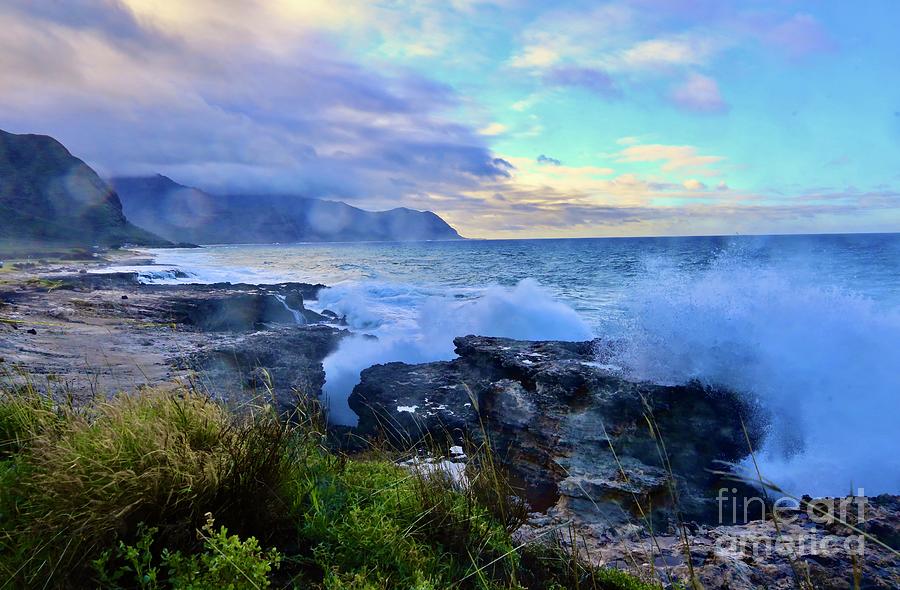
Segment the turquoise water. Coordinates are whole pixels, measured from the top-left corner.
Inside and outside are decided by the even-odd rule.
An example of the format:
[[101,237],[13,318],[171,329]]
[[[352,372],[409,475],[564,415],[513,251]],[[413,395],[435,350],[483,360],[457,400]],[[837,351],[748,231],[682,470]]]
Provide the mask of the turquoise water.
[[[532,339],[603,339],[602,360],[630,378],[676,383],[692,378],[730,387],[761,402],[773,416],[763,455],[764,475],[782,484],[817,493],[845,493],[852,484],[869,492],[900,492],[900,437],[894,421],[900,413],[900,234],[879,235],[478,241],[414,243],[310,244],[275,246],[216,246],[195,250],[154,251],[159,268],[143,269],[149,281],[322,282],[330,286],[311,307],[344,313],[355,331],[375,334],[379,340],[349,339],[325,363],[334,419],[352,424],[354,418],[344,401],[362,369],[376,362],[402,360],[414,363],[453,357],[452,337],[472,333]],[[160,270],[179,268],[191,276],[178,280]]]

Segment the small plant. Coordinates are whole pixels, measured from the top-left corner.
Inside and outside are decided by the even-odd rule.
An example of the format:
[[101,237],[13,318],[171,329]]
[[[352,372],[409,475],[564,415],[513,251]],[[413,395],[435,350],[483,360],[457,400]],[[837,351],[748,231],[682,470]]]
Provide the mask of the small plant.
[[[162,550],[160,558],[155,560],[152,549],[158,529],[139,525],[139,540],[133,546],[120,541],[115,550],[106,550],[92,563],[103,588],[115,589],[136,587],[142,590],[156,590],[160,588],[176,588],[180,590],[256,590],[270,587],[269,573],[280,566],[282,556],[275,548],[263,552],[254,536],[242,541],[237,535],[229,535],[225,526],[215,530],[213,515],[207,513],[207,522],[197,534],[204,543],[204,550],[199,554],[186,555],[179,551]],[[167,572],[167,577],[160,574],[163,567]]]
[[172,587],[185,590],[205,590],[213,588],[225,590],[256,590],[270,587],[269,573],[280,566],[282,556],[276,549],[262,550],[256,538],[250,537],[243,541],[236,535],[229,535],[226,527],[220,527],[216,532],[212,515],[207,513],[207,522],[198,533],[203,540],[205,550],[199,554],[185,556],[178,552],[170,553],[164,549],[162,558],[169,571],[169,581]]
[[102,552],[99,558],[93,561],[92,565],[98,576],[100,582],[104,588],[115,589],[136,585],[141,590],[155,590],[159,587],[159,568],[153,564],[154,560],[151,548],[158,528],[148,528],[142,523],[138,528],[138,541],[133,545],[128,545],[121,540],[115,549],[109,549]]

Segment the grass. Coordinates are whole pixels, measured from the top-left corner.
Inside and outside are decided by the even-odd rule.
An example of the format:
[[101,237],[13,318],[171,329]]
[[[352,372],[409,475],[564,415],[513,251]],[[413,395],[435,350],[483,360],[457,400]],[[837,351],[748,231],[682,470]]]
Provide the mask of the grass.
[[613,590],[648,590],[653,587],[621,572],[591,567],[548,538],[547,543],[518,546],[512,534],[525,518],[524,504],[514,496],[487,448],[477,449],[466,471],[467,485],[458,485],[442,470],[412,470],[397,465],[389,453],[372,451],[353,457],[331,449],[326,442],[321,411],[311,402],[286,421],[264,404],[233,411],[193,391],[145,391],[101,401],[86,409],[52,403],[31,385],[0,393],[0,588],[221,588],[406,589],[481,588],[485,589],[574,588]]

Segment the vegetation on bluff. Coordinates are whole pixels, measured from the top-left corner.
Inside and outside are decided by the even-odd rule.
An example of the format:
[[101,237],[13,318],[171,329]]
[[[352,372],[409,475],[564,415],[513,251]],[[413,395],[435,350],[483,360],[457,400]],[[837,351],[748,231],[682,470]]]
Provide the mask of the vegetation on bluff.
[[311,403],[285,421],[264,404],[233,411],[193,391],[150,391],[118,396],[83,409],[52,402],[30,385],[3,390],[0,398],[0,577],[7,587],[199,588],[326,588],[330,589],[447,588],[586,588],[643,590],[651,587],[618,571],[590,568],[553,542],[517,547],[511,534],[524,519],[524,510],[487,454],[476,455],[467,467],[468,486],[457,485],[443,470],[418,471],[401,468],[383,451],[349,456],[329,448],[323,427],[322,413]]
[[128,243],[155,246],[170,245],[167,241],[130,223],[124,216],[119,198],[115,191],[81,160],[72,155],[62,144],[48,136],[8,133],[0,129],[0,247],[16,247],[24,250],[39,251],[52,244],[117,246]]

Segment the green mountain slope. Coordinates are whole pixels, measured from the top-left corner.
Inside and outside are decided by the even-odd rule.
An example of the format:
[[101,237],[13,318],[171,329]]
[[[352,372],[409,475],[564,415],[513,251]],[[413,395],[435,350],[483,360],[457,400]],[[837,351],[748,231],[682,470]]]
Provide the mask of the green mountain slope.
[[167,241],[128,222],[116,192],[81,160],[75,157],[58,141],[48,136],[26,134],[18,135],[0,130],[0,242],[20,242],[115,246],[127,243],[142,245],[167,245]]

